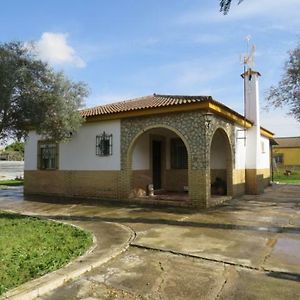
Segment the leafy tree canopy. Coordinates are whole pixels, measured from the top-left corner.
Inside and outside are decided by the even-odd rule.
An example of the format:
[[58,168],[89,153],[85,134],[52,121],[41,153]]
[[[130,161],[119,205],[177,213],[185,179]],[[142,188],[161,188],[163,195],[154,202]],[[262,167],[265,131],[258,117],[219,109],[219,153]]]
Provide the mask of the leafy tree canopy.
[[[220,0],[220,13],[221,11],[224,15],[228,14],[229,11],[231,6],[232,0]],[[244,1],[242,0],[238,0],[238,4],[239,4]]]
[[11,151],[20,152],[23,156],[24,152],[24,142],[20,142],[16,141],[17,142],[14,142],[5,147],[5,151]]
[[81,82],[77,83],[71,81],[66,78],[63,73],[56,73],[46,64],[36,58],[29,49],[19,42],[12,42],[10,43],[0,44],[0,141],[3,142],[9,138],[18,139],[18,140],[27,135],[29,129],[34,129],[40,134],[46,138],[56,141],[62,141],[67,139],[70,132],[76,131],[83,121],[78,109],[82,107],[83,101],[88,94],[87,88],[85,84]]
[[269,91],[267,95],[267,99],[269,104],[275,107],[281,107],[285,105],[289,107],[289,114],[293,116],[296,120],[300,122],[300,44],[299,42],[295,49],[291,50],[289,53],[289,57],[285,64],[283,74],[277,86],[272,86]]

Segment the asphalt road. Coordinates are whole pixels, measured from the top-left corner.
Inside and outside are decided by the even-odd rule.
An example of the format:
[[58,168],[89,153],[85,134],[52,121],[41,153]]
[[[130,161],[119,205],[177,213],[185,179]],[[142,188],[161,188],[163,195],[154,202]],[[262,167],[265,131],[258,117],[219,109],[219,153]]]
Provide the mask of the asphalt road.
[[14,179],[17,177],[23,177],[24,175],[24,161],[0,161],[0,180],[13,179]]

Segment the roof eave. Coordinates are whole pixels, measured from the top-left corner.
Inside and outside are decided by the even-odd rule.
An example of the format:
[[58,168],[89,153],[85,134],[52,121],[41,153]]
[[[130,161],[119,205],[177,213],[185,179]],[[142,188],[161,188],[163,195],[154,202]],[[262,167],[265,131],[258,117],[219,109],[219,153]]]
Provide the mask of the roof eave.
[[[210,111],[240,126],[245,128],[249,128],[253,126],[253,122],[221,103],[211,98],[206,101],[184,104],[150,108],[144,108],[112,113],[103,114],[99,115],[87,116],[86,119],[87,122],[94,122],[108,120],[124,119],[125,118],[147,116],[157,114],[162,114],[179,112],[192,111],[197,109]],[[266,137],[270,138],[274,138],[274,133],[266,129],[261,127],[261,134]]]

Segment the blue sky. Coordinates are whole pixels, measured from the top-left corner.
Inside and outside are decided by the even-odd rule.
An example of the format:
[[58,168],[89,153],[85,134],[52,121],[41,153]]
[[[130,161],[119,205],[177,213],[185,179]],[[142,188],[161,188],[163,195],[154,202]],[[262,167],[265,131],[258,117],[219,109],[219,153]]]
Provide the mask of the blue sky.
[[[94,0],[43,0],[12,0],[1,3],[0,20],[0,41],[5,42],[15,40],[34,41],[39,56],[57,70],[63,70],[71,79],[84,81],[89,85],[91,93],[86,103],[88,107],[155,93],[171,94],[209,95],[239,112],[243,113],[243,85],[240,76],[242,69],[240,62],[240,55],[246,52],[245,36],[252,35],[252,41],[256,46],[255,69],[261,72],[261,106],[265,106],[264,99],[265,91],[273,84],[278,82],[288,50],[294,48],[300,39],[300,0],[246,0],[238,7],[234,1],[229,15],[225,16],[219,13],[218,0],[204,0],[200,1],[186,0],[150,0],[117,0],[106,1]],[[300,136],[300,124],[285,114],[285,109],[275,110],[271,109],[269,113],[262,111],[262,125],[275,132],[277,136]]]

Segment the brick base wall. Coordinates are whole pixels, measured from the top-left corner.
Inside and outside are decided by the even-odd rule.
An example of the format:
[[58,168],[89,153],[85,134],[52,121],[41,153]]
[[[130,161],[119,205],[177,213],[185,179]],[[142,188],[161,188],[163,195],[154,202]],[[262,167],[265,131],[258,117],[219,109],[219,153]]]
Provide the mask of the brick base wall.
[[141,189],[147,192],[148,192],[147,189],[148,185],[152,183],[152,174],[151,170],[136,170],[132,171],[132,185],[133,189]]
[[164,189],[168,191],[181,192],[185,191],[184,190],[184,186],[188,186],[188,170],[186,169],[168,169],[170,170],[165,170],[165,182]]
[[56,195],[70,197],[93,197],[101,199],[118,199],[119,175],[120,171],[57,171],[59,170],[43,171],[24,171],[24,193],[27,194]]
[[[170,169],[168,170],[162,170],[162,189],[166,191],[179,192],[184,192],[184,186],[188,186],[188,169]],[[146,191],[149,184],[153,184],[152,174],[152,170],[133,170],[132,173],[132,185],[133,189],[142,189]]]
[[246,180],[245,169],[234,169],[233,172],[233,197],[236,197],[245,194],[246,185],[245,184]]
[[259,194],[263,193],[265,187],[269,185],[270,181],[270,169],[247,169],[245,170],[246,178],[246,193],[249,194]]

